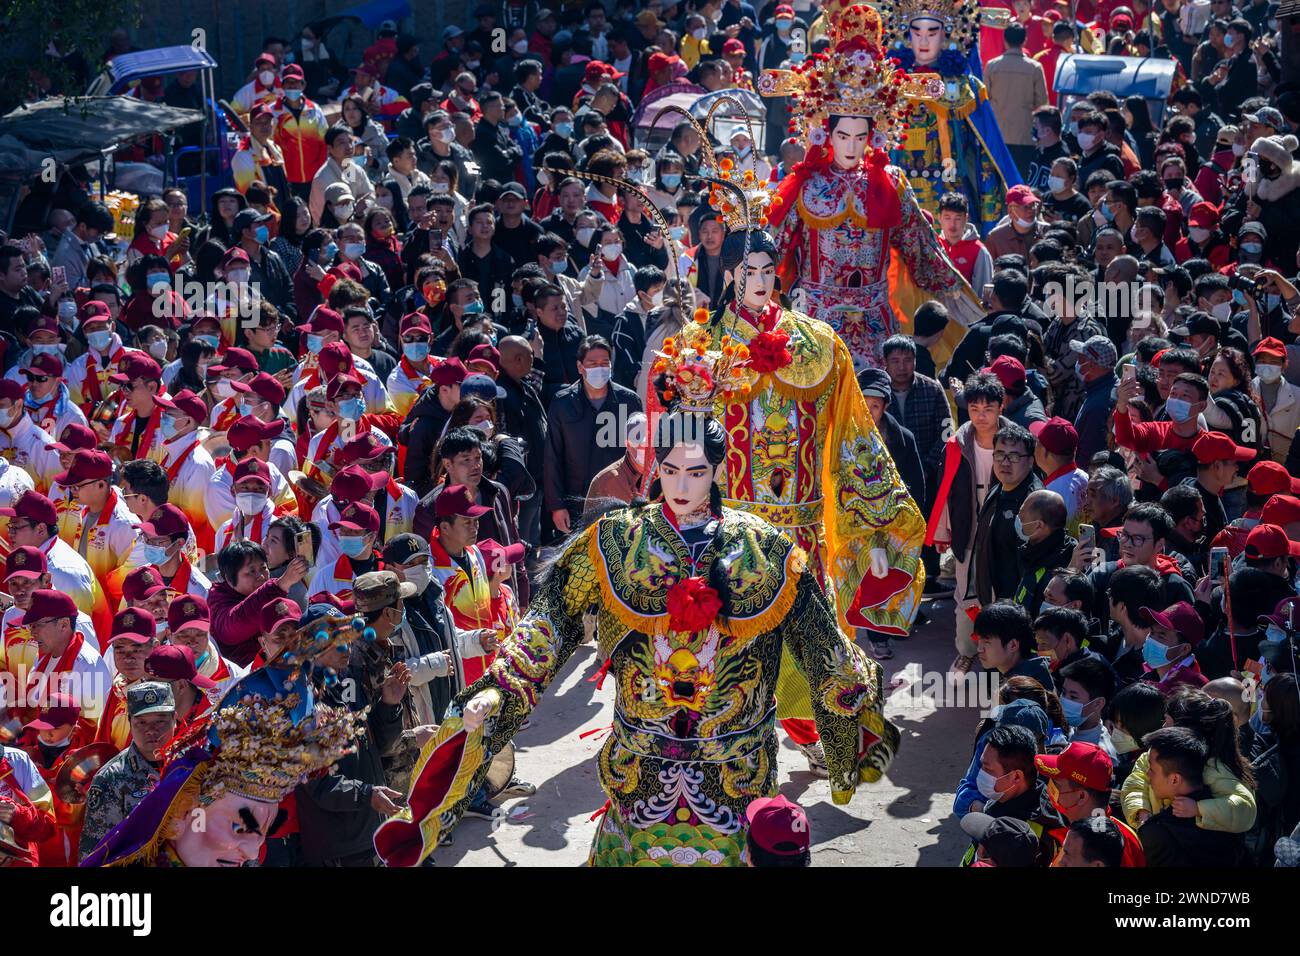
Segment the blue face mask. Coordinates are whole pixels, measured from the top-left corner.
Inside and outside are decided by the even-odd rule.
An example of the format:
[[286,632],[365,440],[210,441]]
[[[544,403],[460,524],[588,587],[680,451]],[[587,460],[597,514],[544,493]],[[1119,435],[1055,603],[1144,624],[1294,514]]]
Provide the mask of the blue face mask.
[[323,346],[323,335],[307,334],[307,348],[310,353],[314,354],[318,354]]
[[349,536],[345,537],[341,536],[337,539],[341,550],[348,558],[358,558],[367,553],[366,542],[367,536],[363,535],[361,536]]
[[165,287],[170,284],[170,274],[165,272],[155,273],[147,275],[147,284],[150,290],[153,290],[160,286]]
[[573,124],[570,122],[560,122],[554,125],[554,132],[563,138],[567,139],[571,137],[573,133]]
[[1111,208],[1108,201],[1103,201],[1100,206],[1100,210],[1102,213],[1104,218],[1109,222],[1113,221],[1115,217],[1115,213]]
[[167,562],[167,551],[166,547],[144,544],[143,549],[145,563],[149,565],[161,566]]
[[296,103],[302,99],[304,90],[286,89],[284,93],[285,98],[292,103]]
[[339,413],[340,417],[354,421],[359,421],[365,410],[365,403],[363,398],[354,398],[342,401],[338,403]]
[[465,305],[463,312],[465,315],[478,314],[482,314],[484,310],[482,300],[474,300]]
[[159,421],[159,433],[164,441],[169,440],[175,437],[177,433],[177,427],[176,418],[169,416],[162,416]]
[[253,416],[259,403],[246,401],[241,401],[239,404],[239,408],[241,416]]
[[1262,244],[1256,243],[1241,243],[1241,251],[1250,255],[1258,255],[1262,253],[1263,249]]
[[323,261],[328,262],[332,262],[337,255],[338,251],[338,245],[334,242],[330,242],[323,248]]
[[667,173],[660,176],[664,186],[669,189],[676,189],[681,183],[683,176],[679,173]]
[[675,226],[670,228],[670,237],[675,241],[682,241],[686,236],[686,227],[682,226]]
[[86,337],[90,348],[99,352],[103,352],[107,350],[111,344],[113,333],[106,330],[88,333]]
[[1148,666],[1155,668],[1166,666],[1170,663],[1166,647],[1149,635],[1143,646],[1143,660]]
[[1190,418],[1191,410],[1191,404],[1185,400],[1171,398],[1166,401],[1166,410],[1169,415],[1171,420],[1178,423],[1186,422]]
[[198,341],[213,349],[217,349],[219,346],[219,336],[206,334],[194,336],[194,340]]
[[269,229],[264,225],[259,225],[255,231],[255,235],[256,239],[259,244],[265,244],[269,239]]
[[557,275],[563,274],[567,267],[567,260],[563,260],[559,261],[550,261],[549,266],[552,274]]
[[410,362],[422,362],[428,358],[430,348],[428,342],[409,342],[403,344],[403,354]]
[[1062,697],[1059,700],[1063,713],[1067,723],[1070,727],[1077,727],[1083,722],[1084,712],[1084,705],[1075,701]]

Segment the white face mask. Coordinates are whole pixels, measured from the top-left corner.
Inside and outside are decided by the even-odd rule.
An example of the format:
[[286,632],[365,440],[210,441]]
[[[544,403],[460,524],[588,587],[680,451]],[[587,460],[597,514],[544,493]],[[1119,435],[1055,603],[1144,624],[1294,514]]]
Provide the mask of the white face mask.
[[1034,223],[1034,220],[1028,220],[1013,216],[1013,218],[1015,225],[1022,229],[1028,229],[1032,227]]
[[268,498],[267,494],[246,492],[248,493],[237,493],[235,497],[237,508],[244,517],[254,517],[262,512],[266,505]]
[[449,144],[455,141],[456,136],[454,127],[448,127],[438,132],[438,138],[444,143]]
[[154,359],[160,362],[164,360],[167,354],[168,348],[168,343],[166,339],[156,339],[149,343],[147,350]]
[[258,78],[263,86],[271,86],[275,79],[275,75],[274,71],[264,70],[258,73]]
[[390,194],[385,196],[378,196],[375,200],[378,206],[391,210],[395,202]]
[[148,232],[149,236],[157,241],[164,239],[168,231],[168,223],[148,228]]
[[354,208],[353,204],[349,203],[347,204],[340,204],[333,207],[334,214],[337,220],[341,223],[351,220]]
[[231,397],[234,393],[233,384],[231,381],[222,379],[213,383],[212,388],[212,392],[215,397],[219,399],[225,399]]
[[663,308],[664,296],[663,290],[659,290],[652,295],[651,300],[651,308],[655,309]]
[[1232,312],[1232,301],[1218,303],[1211,308],[1211,314],[1217,319],[1221,321],[1225,321],[1231,318]]
[[485,435],[490,437],[494,431],[493,421],[485,420],[480,422],[472,424],[470,427],[477,429]]
[[1210,238],[1212,231],[1208,229],[1200,228],[1189,228],[1189,235],[1192,240],[1199,245],[1204,243]]
[[1049,189],[1054,193],[1064,191],[1066,182],[1064,177],[1054,176],[1049,176],[1048,181]]
[[1270,384],[1277,382],[1281,379],[1282,373],[1282,367],[1275,364],[1257,364],[1256,371],[1261,383]]
[[416,587],[418,593],[423,593],[429,586],[431,579],[431,569],[428,563],[405,569],[403,573],[405,580]]
[[1096,143],[1098,138],[1097,134],[1081,132],[1077,135],[1077,140],[1080,148],[1086,152],[1092,148]]
[[248,281],[250,275],[249,270],[243,269],[237,269],[229,272],[226,275],[227,280],[234,283],[244,283]]
[[527,40],[521,40],[512,45],[514,52],[521,54],[527,53],[529,45]]
[[599,389],[607,386],[610,380],[612,372],[612,368],[608,366],[600,366],[602,367],[587,368],[583,370],[583,376],[586,381],[591,387]]
[[702,28],[691,30],[691,34],[694,39],[702,42],[706,37],[706,30]]
[[608,260],[614,260],[618,258],[622,251],[622,243],[607,243],[602,245],[602,255]]
[[575,231],[575,235],[579,243],[585,247],[589,244],[595,232],[594,228],[580,228]]

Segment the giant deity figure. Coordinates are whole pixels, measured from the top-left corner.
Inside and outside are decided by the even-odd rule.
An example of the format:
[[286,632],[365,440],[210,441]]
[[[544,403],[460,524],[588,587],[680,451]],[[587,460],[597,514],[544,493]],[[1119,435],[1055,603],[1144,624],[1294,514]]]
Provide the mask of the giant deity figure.
[[1007,11],[999,8],[981,11],[975,0],[883,0],[881,7],[887,23],[889,54],[915,78],[932,77],[940,81],[933,91],[919,99],[903,142],[893,149],[893,159],[909,179],[922,206],[937,215],[939,196],[952,190],[966,195],[970,205],[970,221],[985,235],[1005,214],[1005,195],[1010,187],[1021,183],[1020,175],[1004,142],[982,81],[977,49],[978,29],[982,22],[1005,25]]
[[798,309],[829,325],[846,342],[855,370],[882,365],[881,345],[892,333],[912,333],[914,311],[925,301],[938,300],[947,306],[950,322],[936,340],[926,343],[939,367],[945,365],[967,328],[984,314],[976,295],[945,254],[930,223],[924,218],[907,176],[889,164],[889,150],[902,142],[906,118],[920,100],[941,95],[942,85],[933,77],[917,81],[896,68],[883,52],[881,16],[871,7],[833,2],[826,7],[831,47],[790,70],[768,70],[760,77],[759,90],[763,96],[789,96],[794,129],[805,136],[807,155],[780,181],[768,215],[780,253],[777,265],[782,287]]

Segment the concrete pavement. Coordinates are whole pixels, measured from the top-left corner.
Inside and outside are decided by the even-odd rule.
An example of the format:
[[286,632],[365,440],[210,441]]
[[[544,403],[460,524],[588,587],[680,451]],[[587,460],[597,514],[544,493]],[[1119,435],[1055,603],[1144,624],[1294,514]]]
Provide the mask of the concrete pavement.
[[[896,657],[884,665],[895,686],[885,712],[903,733],[900,751],[883,782],[861,787],[849,806],[833,806],[827,782],[808,774],[805,760],[781,734],[779,783],[781,793],[805,806],[812,831],[813,866],[953,866],[968,842],[951,816],[952,793],[971,756],[978,707],[928,707],[912,692],[921,677],[929,687],[953,660],[953,604],[949,601],[926,605],[933,620],[905,641],[895,643]],[[509,814],[495,830],[487,820],[463,819],[454,832],[454,844],[435,853],[436,866],[574,866],[584,864],[596,824],[589,818],[605,804],[597,777],[597,754],[604,741],[603,732],[580,738],[582,732],[607,727],[612,719],[613,680],[599,690],[587,680],[597,668],[595,647],[585,644],[577,650],[515,741],[518,776],[539,786],[537,795],[503,802]]]

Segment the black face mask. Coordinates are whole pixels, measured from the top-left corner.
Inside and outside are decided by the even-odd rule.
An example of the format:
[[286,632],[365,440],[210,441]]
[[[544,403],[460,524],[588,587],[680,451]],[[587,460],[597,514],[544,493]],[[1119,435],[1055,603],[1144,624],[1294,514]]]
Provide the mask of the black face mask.
[[1262,177],[1270,180],[1278,178],[1281,174],[1281,169],[1272,163],[1260,161],[1259,166],[1259,172]]
[[1185,186],[1185,179],[1181,178],[1174,178],[1172,179],[1167,179],[1163,181],[1166,189],[1171,191],[1180,190]]

